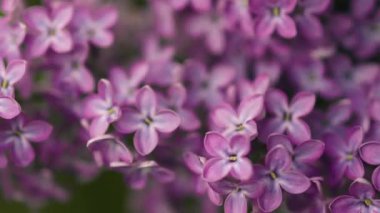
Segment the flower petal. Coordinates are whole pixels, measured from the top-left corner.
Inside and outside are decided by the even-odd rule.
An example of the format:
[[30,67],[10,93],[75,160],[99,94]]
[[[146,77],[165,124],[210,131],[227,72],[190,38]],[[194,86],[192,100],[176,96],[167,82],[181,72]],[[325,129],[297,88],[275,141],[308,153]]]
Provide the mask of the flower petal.
[[378,167],[373,171],[371,181],[372,179],[372,184],[373,184],[376,190],[380,191],[380,166]]
[[347,144],[350,150],[354,151],[358,150],[360,146],[362,143],[364,135],[363,129],[359,126],[358,126],[351,128],[348,138],[348,144]]
[[203,172],[203,176],[206,181],[211,182],[219,181],[220,180],[227,176],[231,170],[232,166],[231,165],[227,160],[217,158],[213,158],[209,160],[205,163],[205,164]]
[[26,138],[30,141],[36,142],[40,142],[46,140],[50,135],[52,131],[53,127],[48,123],[44,121],[40,121],[36,120],[34,121],[32,121],[26,125],[23,129],[23,134],[25,138]]
[[225,153],[229,150],[229,143],[226,138],[221,135],[221,134],[214,132],[208,132],[205,137],[204,140],[204,146],[208,154],[209,154],[216,157],[218,156],[220,157],[224,157],[228,154]]
[[311,141],[307,141],[297,146],[297,148],[295,150],[295,161],[305,163],[311,163],[315,161],[321,157],[324,151],[325,144],[321,141],[317,140],[309,140]]
[[20,114],[21,110],[21,108],[20,106],[14,99],[6,97],[0,97],[0,117],[6,119],[11,119],[15,117]]
[[92,120],[89,128],[89,132],[91,137],[94,137],[103,135],[107,130],[109,126],[109,122],[107,121],[107,117],[105,116],[99,116],[101,117],[97,117]]
[[23,139],[16,141],[12,147],[11,154],[12,161],[18,166],[24,167],[29,165],[34,159],[35,158],[35,154],[33,149],[29,142]]
[[270,150],[267,154],[265,158],[265,164],[267,167],[268,168],[273,171],[282,170],[288,168],[291,164],[291,160],[288,151],[282,146],[278,145]]
[[252,177],[253,173],[253,168],[251,162],[248,158],[242,158],[233,164],[231,172],[233,173],[231,173],[236,179],[243,180],[247,180]]
[[255,95],[253,96],[248,98],[242,101],[240,105],[239,106],[238,111],[239,119],[241,120],[248,121],[253,119],[257,117],[261,112],[263,108],[264,99],[262,95]]
[[277,29],[277,31],[282,37],[287,38],[292,38],[296,36],[297,34],[296,26],[294,20],[290,17],[288,15],[284,15],[281,20],[281,22],[276,25]]
[[288,171],[283,173],[279,174],[278,182],[284,190],[292,194],[299,194],[305,192],[311,185],[311,183],[309,179],[303,174],[299,172],[295,171]]
[[267,212],[271,212],[278,208],[281,205],[282,201],[282,193],[281,188],[279,184],[274,182],[269,183],[271,184],[267,184],[261,196],[257,199],[258,205],[258,206],[262,211]]
[[69,32],[65,30],[63,31],[57,33],[57,34],[52,41],[52,48],[55,52],[60,53],[65,53],[70,51],[73,47],[73,41]]
[[143,126],[144,126],[143,123],[142,124],[144,118],[143,117],[136,109],[132,108],[126,108],[124,109],[123,109],[121,118],[116,122],[116,127],[119,132],[124,133],[131,133],[136,131]]
[[332,201],[330,205],[330,209],[332,213],[340,213],[345,212],[350,213],[357,212],[361,212],[361,206],[359,200],[354,198],[354,197],[346,195],[343,195],[336,198]]
[[291,140],[297,144],[299,144],[311,138],[311,134],[309,126],[302,120],[298,119],[293,119],[292,122],[290,122],[288,126],[287,131],[289,135],[289,136],[293,139]]
[[151,115],[155,113],[157,104],[156,96],[154,92],[151,88],[150,86],[144,86],[144,87],[140,89],[137,93],[136,100],[136,104],[143,114],[147,115]]
[[26,70],[26,61],[24,60],[12,60],[9,64],[7,68],[7,79],[9,82],[12,85],[19,81],[23,77]]
[[52,12],[53,18],[52,16],[54,25],[60,29],[64,28],[67,24],[68,25],[71,20],[73,16],[74,10],[73,6],[69,4],[65,4],[61,6],[53,13]]
[[364,169],[363,163],[362,162],[358,157],[354,157],[353,159],[348,162],[346,170],[346,174],[347,178],[352,179],[350,180],[355,180],[355,179],[363,177],[365,172]]
[[153,121],[154,126],[159,132],[168,133],[172,132],[180,125],[181,121],[180,117],[174,112],[170,110],[163,110],[161,111],[160,111],[154,116]]
[[373,165],[380,165],[380,142],[374,141],[372,142],[367,142],[362,145],[360,149],[360,154],[362,159],[367,163]]
[[300,117],[304,116],[308,114],[312,111],[315,104],[316,98],[314,94],[307,92],[299,92],[293,98],[290,104],[290,109],[292,113],[292,115],[296,117]]
[[211,116],[214,123],[216,125],[223,128],[224,127],[228,127],[232,125],[236,125],[238,120],[237,117],[236,113],[232,107],[230,105],[224,104],[224,105],[217,107],[213,112]]
[[282,115],[288,108],[288,101],[286,96],[282,91],[278,90],[272,90],[268,92],[268,93],[265,100],[266,100],[266,106],[268,111],[278,116],[282,116]]
[[152,152],[156,147],[158,143],[158,135],[156,131],[153,127],[145,127],[136,131],[135,135],[134,136],[134,146],[136,150],[139,154],[144,156]]
[[248,154],[250,150],[250,142],[245,136],[239,135],[235,135],[237,136],[232,137],[230,141],[230,145],[231,151],[239,156],[244,156]]
[[243,213],[247,212],[247,201],[243,193],[237,192],[231,192],[227,197],[224,204],[224,209],[225,213]]

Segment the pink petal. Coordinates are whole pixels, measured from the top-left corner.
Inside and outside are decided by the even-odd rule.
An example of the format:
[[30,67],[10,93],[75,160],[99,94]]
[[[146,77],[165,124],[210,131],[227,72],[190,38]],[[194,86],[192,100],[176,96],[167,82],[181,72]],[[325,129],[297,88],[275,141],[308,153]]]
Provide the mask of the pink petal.
[[277,146],[273,148],[272,148],[267,154],[265,158],[265,164],[270,170],[275,171],[284,169],[288,168],[291,164],[291,159],[289,154],[287,150],[282,146]]
[[145,86],[139,90],[136,97],[136,104],[137,106],[144,115],[151,115],[155,113],[156,111],[157,102],[155,93],[154,92],[151,88],[150,86]]
[[292,194],[299,194],[305,192],[311,185],[311,183],[309,179],[303,174],[299,172],[295,171],[288,171],[288,172],[281,174],[278,181],[282,188],[286,191]]
[[26,62],[25,60],[21,60],[15,59],[17,60],[12,60],[9,64],[7,68],[7,79],[9,82],[12,85],[19,81],[23,77],[26,70]]
[[290,109],[292,113],[292,115],[296,117],[300,117],[304,116],[308,114],[312,111],[315,104],[315,102],[316,98],[314,94],[306,92],[300,92],[295,96],[294,96],[290,104]]
[[97,85],[98,93],[105,101],[106,99],[108,103],[110,103],[112,102],[113,94],[113,89],[111,83],[106,79],[101,79]]
[[374,186],[376,190],[380,191],[380,167],[378,167],[373,171],[372,176],[372,183]]
[[199,128],[201,124],[197,116],[192,111],[184,109],[180,110],[178,110],[178,113],[181,119],[181,125],[180,125],[182,129],[190,131],[193,130],[199,129]]
[[6,97],[0,97],[0,117],[4,118],[5,119],[11,119],[15,117],[20,114],[21,110],[21,108],[20,106],[14,99]]
[[224,49],[225,49],[226,41],[225,35],[223,31],[221,29],[214,27],[216,26],[211,26],[208,33],[206,35],[206,43],[211,51],[216,54],[221,54]]
[[203,172],[203,176],[206,181],[211,182],[219,181],[220,180],[227,176],[231,169],[231,164],[227,161],[223,159],[213,158],[209,160],[205,163],[205,164]]
[[202,174],[203,170],[203,162],[201,162],[201,157],[191,152],[186,152],[183,157],[186,164],[189,168],[190,169],[197,174]]
[[46,29],[46,27],[50,24],[50,20],[46,10],[44,7],[40,7],[38,6],[36,7],[32,7],[28,9],[26,13],[25,20],[28,26],[28,27],[32,28],[36,30],[42,31]]
[[31,145],[26,141],[22,139],[21,140],[16,142],[13,146],[11,151],[11,155],[12,159],[17,166],[21,166],[23,167],[27,166],[34,160],[35,156],[34,150],[33,149]]
[[239,192],[231,192],[227,197],[225,201],[224,208],[225,213],[243,213],[247,212],[247,201],[243,193]]
[[97,22],[98,25],[105,29],[106,28],[110,28],[116,24],[118,17],[118,12],[116,8],[109,6],[104,6],[106,7],[102,7],[101,10],[98,10],[95,16],[95,18]]
[[44,121],[40,121],[36,120],[30,122],[26,125],[25,125],[23,129],[23,133],[24,137],[31,141],[35,142],[39,142],[44,141],[49,137],[53,129],[52,125]]
[[354,157],[351,161],[349,161],[346,169],[346,173],[345,173],[347,177],[348,178],[352,180],[363,177],[365,172],[364,170],[364,166],[362,162],[358,157]]
[[176,10],[181,10],[186,7],[189,1],[190,0],[170,0],[170,3],[172,7]]
[[272,183],[267,185],[262,194],[257,200],[258,206],[262,211],[267,212],[271,212],[278,208],[281,205],[282,201],[282,193],[280,185],[276,183]]
[[281,20],[281,22],[276,25],[277,29],[277,31],[282,37],[287,38],[292,38],[296,36],[297,34],[296,26],[294,20],[290,17],[288,15],[284,15]]
[[107,117],[105,116],[99,116],[101,117],[94,118],[91,122],[89,129],[89,132],[92,138],[93,137],[100,136],[104,134],[107,130],[109,126],[109,122],[107,121]]
[[67,31],[59,31],[61,32],[57,32],[57,34],[54,38],[52,42],[52,48],[55,52],[60,53],[65,53],[73,49],[73,42],[70,33]]
[[213,68],[211,74],[209,78],[210,82],[210,86],[213,88],[220,88],[225,87],[234,79],[236,71],[235,71],[234,67],[224,64],[219,64],[214,67]]
[[91,39],[94,45],[104,48],[111,46],[114,40],[114,37],[112,33],[106,30],[98,30]]
[[119,132],[126,133],[131,133],[136,131],[143,126],[143,121],[144,117],[135,109],[131,108],[125,108],[122,113],[122,114],[121,118],[117,121],[116,126],[116,127]]
[[248,121],[253,119],[257,117],[261,112],[263,108],[263,105],[264,99],[262,95],[255,95],[253,96],[248,98],[242,101],[240,105],[239,104],[238,112],[240,120]]
[[163,110],[159,112],[154,116],[153,121],[154,126],[159,132],[168,133],[172,132],[180,125],[181,121],[178,115],[174,112],[170,110]]
[[270,15],[265,15],[261,17],[256,21],[255,31],[258,36],[264,38],[266,38],[273,34],[274,30],[275,30],[276,24],[275,22]]
[[216,108],[213,112],[211,116],[212,116],[212,119],[215,124],[216,125],[220,127],[228,127],[232,125],[236,125],[238,121],[236,113],[233,108],[229,105],[226,104],[226,105],[221,106]]
[[158,143],[158,135],[156,131],[153,127],[145,127],[136,131],[135,135],[134,136],[134,146],[136,150],[139,154],[144,156],[150,154],[156,147]]
[[265,122],[262,130],[258,132],[262,135],[260,136],[265,142],[267,139],[267,138],[270,134],[277,133],[284,133],[286,129],[286,126],[282,118],[272,118],[274,119],[270,119]]
[[282,115],[288,108],[288,101],[286,96],[282,91],[278,90],[273,90],[269,91],[266,98],[266,102],[267,110],[272,113],[278,116],[282,116]]
[[324,149],[325,145],[322,141],[316,140],[310,140],[298,145],[295,151],[295,157],[294,157],[297,162],[302,162],[304,163],[313,162],[320,158],[324,152]]
[[351,212],[362,212],[361,205],[356,205],[358,204],[358,200],[355,198],[351,196],[345,195],[341,195],[333,200],[330,205],[330,208],[332,213]]
[[29,53],[32,57],[38,57],[46,53],[51,43],[51,41],[49,38],[42,36],[36,36],[31,39],[31,41],[30,45],[28,49]]
[[54,22],[53,20],[54,25],[60,29],[64,28],[67,24],[68,25],[71,20],[73,16],[74,9],[72,5],[68,4],[64,4],[66,5],[61,6],[55,11],[52,13]]
[[267,140],[267,146],[268,150],[270,150],[276,146],[279,145],[284,146],[288,152],[292,154],[294,152],[292,143],[290,139],[285,135],[276,133],[274,133],[269,136]]
[[178,83],[170,87],[168,93],[169,99],[175,106],[180,107],[185,103],[187,94],[186,93],[186,89],[183,85]]
[[109,105],[106,101],[99,97],[99,96],[94,95],[89,97],[84,101],[83,113],[85,118],[91,118],[100,116],[105,115],[105,113]]
[[347,144],[350,149],[354,151],[355,150],[359,149],[359,148],[362,143],[364,135],[363,129],[359,126],[356,126],[351,129],[349,134]]
[[225,153],[229,150],[229,143],[221,134],[214,132],[208,132],[205,137],[204,140],[204,146],[206,150],[211,156],[215,156],[224,157],[228,154]]
[[131,69],[130,72],[130,82],[131,86],[135,87],[139,85],[144,79],[148,73],[149,69],[149,67],[148,63],[144,62],[139,62],[135,64],[134,64]]
[[233,163],[231,173],[236,179],[243,180],[247,180],[252,177],[253,173],[253,168],[251,162],[248,158],[240,158],[237,162]]
[[240,156],[244,156],[248,154],[250,150],[250,142],[246,137],[241,135],[237,135],[237,136],[232,137],[230,141],[231,152],[238,154]]
[[303,121],[299,119],[293,119],[293,120],[288,126],[287,131],[289,135],[296,144],[299,144],[311,138],[311,134],[309,126]]
[[371,165],[380,165],[380,143],[376,141],[372,141],[374,142],[368,142],[363,144],[360,149],[360,154],[362,159],[367,163]]
[[194,8],[195,9],[199,11],[208,11],[211,7],[211,1],[209,0],[191,0],[192,4]]

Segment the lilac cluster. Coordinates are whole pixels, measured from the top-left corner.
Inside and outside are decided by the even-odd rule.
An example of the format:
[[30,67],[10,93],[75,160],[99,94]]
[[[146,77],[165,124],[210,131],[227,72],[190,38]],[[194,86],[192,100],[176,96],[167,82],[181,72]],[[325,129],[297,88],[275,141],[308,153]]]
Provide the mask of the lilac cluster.
[[59,173],[71,174],[78,181],[90,181],[104,170],[116,172],[124,177],[127,188],[134,191],[128,199],[135,212],[187,212],[183,204],[193,198],[196,212],[216,212],[223,206],[225,213],[265,212],[282,211],[287,212],[380,213],[380,201],[375,198],[380,189],[380,66],[377,58],[380,53],[380,4],[374,0],[167,0],[128,1],[76,0],[45,0],[34,5],[22,0],[2,0],[0,6],[0,145],[0,184],[4,198],[25,202],[35,209],[50,200],[67,201],[73,189],[56,180]]

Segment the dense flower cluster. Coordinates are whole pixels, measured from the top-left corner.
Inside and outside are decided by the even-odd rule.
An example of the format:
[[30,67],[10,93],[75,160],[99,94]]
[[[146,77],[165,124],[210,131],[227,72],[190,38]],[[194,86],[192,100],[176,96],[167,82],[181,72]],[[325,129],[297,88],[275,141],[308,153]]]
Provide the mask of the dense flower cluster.
[[103,170],[115,171],[124,177],[127,189],[141,191],[142,196],[131,196],[135,211],[152,213],[189,212],[182,204],[192,200],[195,212],[216,212],[223,208],[225,213],[266,212],[279,211],[287,212],[380,213],[380,200],[376,200],[376,193],[380,191],[380,65],[378,58],[380,51],[380,3],[375,0],[126,0],[113,1],[91,0],[50,0],[38,1],[2,0],[0,6],[0,179],[3,196],[11,200],[23,201],[36,209],[49,200],[67,201],[72,190],[57,180],[56,173],[68,173],[80,181],[90,181]]

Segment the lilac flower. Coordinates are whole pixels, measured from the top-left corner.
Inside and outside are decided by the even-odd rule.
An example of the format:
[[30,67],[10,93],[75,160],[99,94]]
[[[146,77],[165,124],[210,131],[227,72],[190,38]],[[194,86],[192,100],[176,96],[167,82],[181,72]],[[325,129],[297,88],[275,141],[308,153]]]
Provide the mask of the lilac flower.
[[361,127],[357,126],[350,129],[345,140],[337,135],[332,133],[328,133],[325,137],[326,147],[326,153],[331,159],[332,164],[331,165],[332,169],[333,177],[335,181],[339,181],[345,176],[350,179],[353,180],[364,176],[364,167],[359,155],[359,149],[362,143],[363,137],[363,131]]
[[356,212],[371,213],[380,212],[380,200],[374,198],[375,193],[370,183],[369,184],[366,180],[361,178],[356,180],[350,185],[349,190],[349,195],[343,195],[339,196],[332,201],[329,207],[332,213],[339,213],[343,212],[352,213]]
[[122,166],[126,166],[132,163],[133,158],[132,154],[124,144],[119,140],[111,135],[105,135],[92,139],[87,142],[87,148],[91,151],[94,158],[98,166],[117,167]]
[[311,136],[309,127],[301,118],[311,112],[314,106],[315,102],[315,95],[311,93],[305,92],[300,92],[295,95],[289,105],[286,95],[282,92],[278,90],[273,90],[268,92],[266,100],[267,109],[270,113],[275,115],[275,117],[271,118],[264,124],[263,131],[263,136],[265,137],[272,133],[282,133],[286,132],[291,137],[293,142],[298,143],[308,140]]
[[66,28],[72,18],[73,14],[73,6],[68,4],[64,4],[52,10],[49,10],[46,8],[38,6],[33,7],[28,9],[25,18],[26,23],[32,35],[32,39],[29,48],[29,52],[32,57],[36,57],[41,56],[51,47],[54,51],[58,53],[62,53],[67,52],[71,50],[73,46],[73,42],[70,34]]
[[165,98],[161,98],[163,103],[161,104],[165,107],[163,108],[167,108],[171,109],[177,113],[181,119],[181,121],[180,128],[188,131],[195,130],[199,128],[201,124],[198,118],[194,112],[189,108],[184,106],[187,98],[187,92],[184,86],[180,84],[175,84],[168,89],[168,96]]
[[224,213],[230,213],[247,212],[248,206],[247,199],[257,198],[262,192],[262,188],[252,179],[244,182],[238,182],[238,183],[225,180],[213,183],[211,183],[211,187],[217,192],[223,195],[228,195],[224,203]]
[[148,176],[151,175],[153,178],[162,183],[167,183],[173,181],[175,177],[175,174],[170,170],[159,165],[154,161],[150,161],[146,160],[147,161],[139,161],[134,163],[130,166],[124,167],[118,167],[117,170],[122,172],[123,173],[128,184],[134,189],[141,189],[145,187],[148,180]]
[[[377,141],[371,141],[363,144],[360,148],[360,155],[364,162],[365,162],[371,165],[380,165],[380,143]],[[376,190],[380,191],[380,166],[379,166],[373,171],[372,176],[372,183],[374,186]]]
[[264,74],[259,74],[255,79],[253,82],[245,81],[247,80],[243,79],[238,83],[238,88],[240,99],[242,100],[251,96],[256,95],[265,95],[270,85],[270,79],[268,75]]
[[24,40],[26,33],[26,27],[24,24],[20,23],[12,24],[14,23],[2,22],[4,23],[0,23],[1,27],[0,28],[0,57],[6,58],[9,59],[16,59],[21,58],[21,54],[20,47],[22,43]]
[[257,14],[258,17],[255,25],[256,29],[256,35],[263,37],[270,37],[276,29],[279,35],[285,38],[292,38],[296,36],[297,32],[294,20],[288,15],[294,10],[298,0],[255,0],[251,5],[252,11]]
[[252,119],[254,119],[259,115],[262,110],[263,104],[263,95],[254,95],[248,98],[247,98],[241,102],[236,112],[233,107],[227,104],[221,106],[216,108],[213,112],[211,116],[213,121],[217,127],[221,130],[222,134],[228,138],[238,134],[246,136],[248,138],[252,138],[256,137],[257,133],[257,129],[256,122]]
[[88,52],[87,48],[83,47],[76,47],[69,53],[56,55],[52,60],[59,68],[59,72],[56,77],[59,85],[63,84],[65,86],[70,86],[84,93],[88,93],[94,90],[94,78],[92,74],[89,69],[85,66],[85,62],[88,56]]
[[267,143],[268,151],[275,147],[279,145],[283,146],[288,152],[292,159],[292,162],[295,168],[302,170],[300,171],[304,171],[305,167],[315,162],[321,157],[324,152],[325,145],[322,141],[316,140],[310,140],[303,142],[295,147],[293,147],[291,140],[287,136],[279,134],[273,134],[269,136]]
[[1,132],[2,137],[2,141],[0,142],[2,149],[9,150],[11,159],[15,165],[24,167],[29,165],[33,161],[35,157],[35,153],[30,143],[31,142],[35,142],[39,143],[45,141],[50,135],[52,131],[53,127],[48,123],[44,121],[36,120],[27,122],[23,116],[20,116],[11,122],[9,127]]
[[83,112],[86,119],[91,119],[91,123],[89,127],[89,132],[92,137],[99,136],[106,132],[110,124],[119,119],[121,115],[121,110],[115,102],[113,89],[111,83],[105,79],[101,79],[98,84],[98,93],[94,95],[89,96],[84,102]]
[[14,98],[14,86],[17,82],[21,80],[26,70],[26,66],[27,62],[23,60],[17,60],[19,59],[11,60],[7,66],[8,67],[5,67],[4,62],[4,60],[0,59],[0,83],[1,81],[0,90],[0,94],[3,96],[10,97]]
[[119,67],[116,67],[110,70],[110,81],[114,87],[116,95],[115,99],[117,103],[121,105],[134,104],[136,97],[136,92],[139,86],[142,82],[146,76],[148,72],[148,64],[144,62],[135,63],[131,68],[128,73],[123,69]]
[[330,1],[331,0],[323,0],[319,1],[313,0],[299,0],[295,9],[295,20],[298,25],[299,25],[301,33],[306,37],[312,39],[317,39],[322,37],[323,35],[323,29],[322,25],[318,19],[315,15],[319,14],[326,10],[329,5]]
[[11,119],[15,117],[20,114],[21,110],[21,108],[19,104],[12,98],[6,97],[0,97],[0,117],[6,119]]
[[206,11],[210,9],[211,7],[211,1],[209,0],[169,0],[169,1],[173,8],[177,9],[175,10],[180,10],[184,9],[187,5],[190,5],[195,9],[199,11]]
[[110,29],[114,26],[118,18],[118,14],[115,8],[109,6],[105,6],[92,10],[87,7],[83,7],[79,9],[75,10],[71,26],[74,32],[73,35],[76,42],[87,44],[88,41],[95,45],[102,48],[109,47],[113,43],[114,39],[113,34]]
[[134,146],[137,152],[141,155],[146,155],[152,152],[156,147],[159,141],[158,132],[167,133],[171,133],[180,125],[181,121],[178,115],[174,112],[170,110],[161,110],[157,109],[157,102],[155,93],[148,85],[139,90],[136,96],[136,103],[134,108],[130,107],[123,110],[123,114],[117,125],[118,130],[123,133],[129,133],[136,132],[134,136]]
[[299,194],[305,192],[309,188],[311,184],[309,179],[303,174],[291,168],[291,159],[286,149],[283,146],[279,145],[272,148],[267,154],[265,158],[265,166],[259,165],[254,165],[255,177],[260,183],[263,188],[263,192],[257,199],[258,206],[261,210],[265,212],[269,212],[273,211],[278,208],[281,204],[282,200],[282,189],[292,194]]
[[204,141],[204,145],[207,152],[212,157],[206,161],[203,172],[203,177],[209,182],[214,182],[222,179],[230,174],[235,178],[239,180],[248,180],[253,174],[252,166],[250,160],[245,157],[250,151],[250,143],[246,137],[239,135],[235,136],[228,140],[224,137],[218,133],[214,132],[210,132],[206,134]]
[[222,199],[221,195],[214,191],[213,189],[207,181],[203,179],[202,173],[203,175],[204,166],[206,159],[191,152],[186,152],[183,157],[186,164],[189,169],[198,176],[196,182],[196,192],[202,194],[206,192],[209,198],[212,202],[214,204],[218,206],[222,205]]

